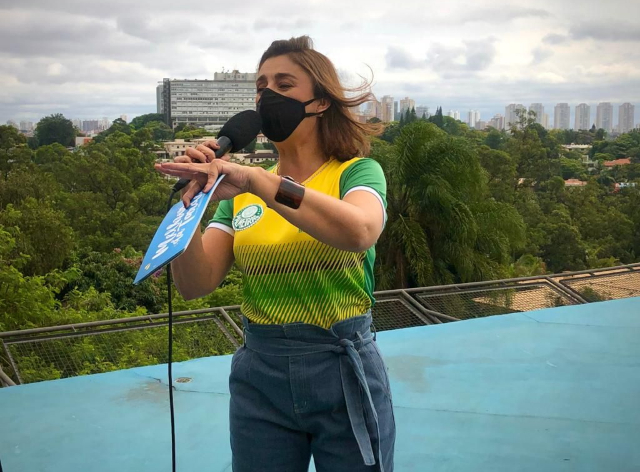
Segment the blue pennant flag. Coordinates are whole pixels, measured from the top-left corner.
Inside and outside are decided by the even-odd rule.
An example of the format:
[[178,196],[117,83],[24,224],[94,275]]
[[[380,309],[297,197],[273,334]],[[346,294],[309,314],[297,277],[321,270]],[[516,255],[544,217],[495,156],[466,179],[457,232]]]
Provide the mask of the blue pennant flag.
[[200,192],[192,199],[188,208],[184,208],[182,202],[176,203],[166,215],[158,229],[145,255],[140,268],[133,283],[138,284],[183,253],[188,246],[199,225],[213,193],[225,175],[219,176],[211,190],[206,193]]

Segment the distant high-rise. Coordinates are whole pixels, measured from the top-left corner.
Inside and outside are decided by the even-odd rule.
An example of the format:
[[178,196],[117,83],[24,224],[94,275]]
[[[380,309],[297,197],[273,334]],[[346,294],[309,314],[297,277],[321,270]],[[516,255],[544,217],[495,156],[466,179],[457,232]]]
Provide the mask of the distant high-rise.
[[394,120],[397,121],[400,119],[399,112],[399,103],[398,101],[394,101]]
[[627,102],[619,106],[618,129],[620,133],[625,133],[630,131],[634,129],[634,122],[635,124],[634,116],[635,108],[633,104]]
[[558,103],[554,109],[554,129],[559,129],[566,130],[570,129],[570,106],[566,103]]
[[99,126],[100,122],[97,120],[86,120],[82,122],[82,131],[84,132],[88,132],[99,131]]
[[488,126],[500,130],[504,129],[504,118],[501,114],[497,114],[488,122]]
[[163,83],[159,83],[156,88],[156,95],[157,113],[160,114],[164,114],[165,112],[164,107],[163,90]]
[[469,127],[474,128],[476,127],[476,123],[481,120],[480,119],[480,115],[479,111],[475,110],[469,110],[467,116],[467,122],[469,126]]
[[453,118],[459,121],[460,121],[460,112],[456,110],[455,112],[454,110],[454,114]]
[[531,111],[535,112],[536,116],[535,117],[536,123],[543,125],[544,117],[544,107],[542,103],[532,103],[529,108],[530,113]]
[[423,117],[424,116],[427,118],[431,117],[430,116],[429,107],[427,106],[417,106],[416,109],[416,114],[419,119]]
[[255,82],[257,77],[255,73],[245,73],[234,70],[230,72],[216,72],[213,79],[178,80],[165,78],[156,90],[156,97],[162,97],[162,104],[158,106],[157,111],[164,113],[164,121],[173,128],[181,124],[192,124],[197,127],[206,127],[219,128],[230,118],[240,112],[249,109],[255,109]]
[[25,132],[29,132],[33,131],[33,122],[29,121],[20,121],[19,126],[20,131]]
[[120,115],[120,119],[124,121],[125,122],[127,122],[127,116],[126,114],[124,115]]
[[381,100],[382,111],[381,116],[382,116],[381,120],[386,123],[390,122],[394,120],[394,100],[392,96],[384,95]]
[[550,129],[549,118],[549,114],[545,113],[543,118],[542,125],[545,129]]
[[608,132],[611,132],[613,129],[613,106],[608,102],[602,102],[597,105],[596,126],[597,129],[603,129]]
[[15,127],[14,128],[19,130],[19,125],[13,121],[11,120],[9,120],[5,123],[9,126]]
[[364,115],[369,119],[376,118],[382,121],[383,113],[383,106],[381,102],[377,100],[374,95],[373,100],[366,102],[365,107]]
[[521,113],[526,112],[526,108],[521,104],[510,104],[505,108],[504,127],[505,129],[509,129],[513,125],[518,124],[518,119],[516,111],[520,110]]
[[413,108],[415,108],[415,101],[409,98],[410,97],[404,97],[406,98],[400,100],[400,113],[404,115],[408,109],[409,111]]
[[588,104],[582,103],[576,107],[575,112],[575,123],[574,130],[588,130],[591,128],[590,107]]

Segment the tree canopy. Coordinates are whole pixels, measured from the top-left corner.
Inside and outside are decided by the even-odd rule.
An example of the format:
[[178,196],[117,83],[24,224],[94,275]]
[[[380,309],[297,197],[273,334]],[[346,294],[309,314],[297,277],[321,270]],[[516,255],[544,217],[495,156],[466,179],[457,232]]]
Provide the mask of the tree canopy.
[[57,143],[69,147],[75,144],[76,131],[71,120],[67,119],[63,115],[59,114],[53,114],[40,120],[36,125],[35,134],[36,139],[39,146]]

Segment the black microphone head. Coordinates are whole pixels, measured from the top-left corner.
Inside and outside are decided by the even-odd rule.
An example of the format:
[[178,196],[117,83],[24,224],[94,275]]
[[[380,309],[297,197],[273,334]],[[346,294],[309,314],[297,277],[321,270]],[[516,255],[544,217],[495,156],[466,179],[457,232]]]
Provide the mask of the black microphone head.
[[262,125],[259,113],[254,110],[245,110],[231,117],[224,125],[218,134],[218,138],[224,136],[228,137],[232,144],[231,152],[236,152],[249,144],[259,133]]

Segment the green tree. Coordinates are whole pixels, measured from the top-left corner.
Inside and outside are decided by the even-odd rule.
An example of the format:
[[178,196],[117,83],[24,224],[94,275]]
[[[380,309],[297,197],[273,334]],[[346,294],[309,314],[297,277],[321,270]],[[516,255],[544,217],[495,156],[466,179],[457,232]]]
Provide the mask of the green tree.
[[429,121],[434,124],[440,128],[444,128],[444,119],[441,107],[437,107],[436,113],[429,118]]
[[503,272],[514,248],[524,243],[524,224],[513,207],[488,198],[486,180],[478,159],[470,147],[462,138],[452,138],[432,124],[419,121],[404,127],[394,146],[380,141],[375,141],[372,156],[383,166],[388,186],[388,217],[386,229],[378,243],[380,257],[378,279],[380,288],[396,288],[437,283],[465,282],[495,277]]
[[104,141],[111,135],[117,133],[121,133],[127,135],[131,135],[133,132],[131,126],[127,124],[124,120],[118,118],[113,121],[111,127],[94,137],[93,142],[96,143],[100,143]]
[[135,117],[131,122],[130,125],[132,127],[136,130],[142,129],[147,123],[156,121],[157,122],[164,122],[164,114],[156,113],[150,113]]
[[559,159],[562,171],[562,177],[565,179],[572,179],[570,178],[582,179],[586,178],[586,170],[582,162],[577,160],[563,157]]
[[393,143],[395,139],[399,134],[402,125],[398,122],[391,122],[385,126],[383,133],[382,133],[379,138],[389,143]]
[[15,208],[12,204],[7,205],[0,215],[0,223],[12,234],[16,241],[16,247],[19,252],[29,256],[29,261],[24,264],[23,275],[43,275],[55,269],[62,268],[66,260],[70,257],[75,246],[74,234],[67,222],[64,213],[55,209],[46,202],[40,202],[29,196],[25,201]]
[[544,238],[543,242],[540,247],[543,259],[548,268],[554,273],[563,271],[582,270],[587,268],[587,247],[582,239],[579,229],[572,223],[570,216],[566,211],[554,210],[540,228]]
[[491,148],[496,150],[500,149],[504,142],[508,140],[504,133],[494,128],[490,128],[488,133],[486,136],[484,144]]
[[66,147],[74,146],[75,142],[76,132],[72,122],[61,114],[53,114],[40,120],[36,125],[35,134],[39,146],[58,143]]
[[488,179],[487,183],[492,197],[498,201],[513,203],[517,184],[516,173],[516,165],[512,157],[505,152],[492,149],[487,146],[481,146],[478,150],[478,155],[481,165],[487,173]]
[[143,128],[148,129],[152,132],[152,136],[154,141],[168,141],[174,139],[174,134],[173,130],[162,121],[150,121],[145,124]]
[[29,155],[25,148],[26,138],[12,126],[4,125],[0,125],[0,171],[5,179],[6,179],[12,166],[16,163],[16,160],[23,162],[27,160],[25,156]]

